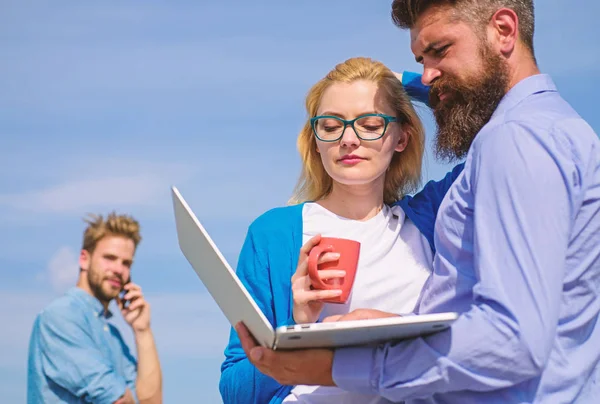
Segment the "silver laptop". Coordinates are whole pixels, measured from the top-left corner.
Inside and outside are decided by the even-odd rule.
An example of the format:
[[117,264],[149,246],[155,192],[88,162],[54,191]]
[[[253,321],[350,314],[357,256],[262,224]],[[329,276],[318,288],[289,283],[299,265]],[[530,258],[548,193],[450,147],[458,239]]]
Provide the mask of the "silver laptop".
[[448,328],[459,316],[455,313],[444,313],[366,320],[303,324],[278,327],[274,329],[239,279],[177,189],[172,186],[172,194],[178,239],[181,250],[232,326],[242,321],[260,345],[274,349],[290,349],[363,345],[408,338],[437,332]]

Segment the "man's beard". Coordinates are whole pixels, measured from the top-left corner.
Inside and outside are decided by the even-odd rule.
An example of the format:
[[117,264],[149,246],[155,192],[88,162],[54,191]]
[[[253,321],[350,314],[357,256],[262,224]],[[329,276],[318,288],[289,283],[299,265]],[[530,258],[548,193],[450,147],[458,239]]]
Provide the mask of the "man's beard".
[[[508,67],[500,55],[493,53],[489,47],[484,43],[481,49],[483,64],[483,69],[480,75],[464,79],[460,79],[450,76],[443,76],[435,81],[430,87],[430,105],[433,110],[438,129],[436,141],[436,155],[438,159],[449,162],[465,157],[476,135],[489,120],[500,102],[508,90],[509,78]],[[438,100],[441,92],[447,97],[442,101]]]
[[[91,265],[88,271],[88,282],[90,289],[95,297],[100,301],[104,303],[108,303],[118,295],[118,293],[110,292],[106,292],[103,288],[104,281],[107,279],[100,271],[96,271]],[[122,284],[124,280],[120,279]]]

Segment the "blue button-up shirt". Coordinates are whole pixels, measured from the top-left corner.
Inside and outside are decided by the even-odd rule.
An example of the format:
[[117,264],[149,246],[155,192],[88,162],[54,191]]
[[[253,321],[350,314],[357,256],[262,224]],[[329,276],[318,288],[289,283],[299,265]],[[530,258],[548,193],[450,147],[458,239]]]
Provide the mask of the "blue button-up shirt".
[[521,81],[504,97],[488,124],[479,132],[468,153],[464,168],[442,202],[436,222],[434,271],[423,291],[419,311],[424,313],[456,311],[462,314],[449,330],[425,337],[368,348],[348,348],[335,351],[333,374],[335,382],[346,390],[381,395],[393,401],[405,400],[409,403],[597,403],[600,399],[600,194],[600,141],[592,129],[561,97],[549,76],[537,75]]
[[107,321],[111,315],[98,300],[79,288],[72,288],[63,296],[53,302],[38,315],[34,323],[29,349],[28,370],[27,403],[31,404],[46,403],[87,403],[112,404],[122,396],[128,387],[135,394],[136,362],[116,327]]

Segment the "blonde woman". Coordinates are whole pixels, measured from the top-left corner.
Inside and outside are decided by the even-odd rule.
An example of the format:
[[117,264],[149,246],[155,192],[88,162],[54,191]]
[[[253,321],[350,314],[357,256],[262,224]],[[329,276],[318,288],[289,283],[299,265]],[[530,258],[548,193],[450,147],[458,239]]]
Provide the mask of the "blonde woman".
[[[379,62],[366,58],[352,58],[338,65],[308,92],[306,107],[309,117],[298,138],[298,146],[303,164],[302,174],[289,206],[270,210],[251,223],[239,260],[237,273],[273,326],[317,321],[326,316],[346,313],[357,308],[370,308],[392,313],[411,312],[431,271],[433,250],[432,235],[436,210],[447,189],[462,167],[458,167],[441,182],[429,184],[413,198],[404,196],[416,189],[420,183],[424,138],[423,128],[404,87],[395,74]],[[225,403],[271,403],[292,402],[315,403],[384,403],[382,397],[358,395],[330,387],[306,386],[283,386],[258,371],[247,359],[236,332],[232,330],[221,377],[220,390]],[[334,296],[337,292],[311,290],[306,271],[307,254],[321,236],[350,238],[361,242],[361,255],[351,299],[345,304],[328,304],[320,301]],[[327,253],[323,260],[336,260],[336,254]]]

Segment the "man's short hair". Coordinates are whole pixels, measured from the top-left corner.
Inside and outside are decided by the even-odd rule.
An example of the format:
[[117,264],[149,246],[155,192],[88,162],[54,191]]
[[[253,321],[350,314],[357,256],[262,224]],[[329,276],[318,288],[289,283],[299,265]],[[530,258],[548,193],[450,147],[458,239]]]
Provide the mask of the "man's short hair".
[[120,215],[114,212],[110,212],[107,216],[105,220],[102,215],[89,214],[84,220],[88,225],[84,231],[83,244],[82,249],[86,250],[91,254],[94,250],[98,242],[103,238],[107,236],[121,236],[132,240],[136,249],[141,239],[139,223],[131,216],[122,214]]
[[475,29],[479,29],[486,25],[495,11],[501,8],[508,8],[513,10],[517,14],[519,21],[519,35],[521,40],[533,55],[534,51],[533,41],[535,20],[534,19],[534,7],[533,0],[393,0],[392,7],[392,18],[395,24],[402,29],[412,29],[415,25],[418,18],[427,10],[431,7],[438,6],[449,6],[456,10],[456,17],[468,23],[474,24]]

